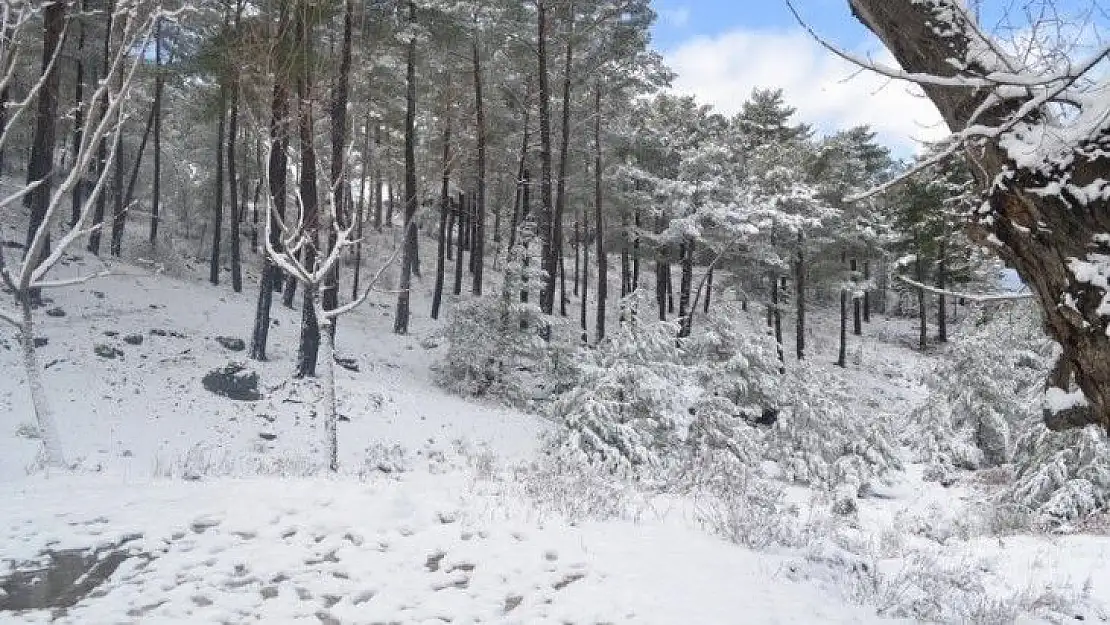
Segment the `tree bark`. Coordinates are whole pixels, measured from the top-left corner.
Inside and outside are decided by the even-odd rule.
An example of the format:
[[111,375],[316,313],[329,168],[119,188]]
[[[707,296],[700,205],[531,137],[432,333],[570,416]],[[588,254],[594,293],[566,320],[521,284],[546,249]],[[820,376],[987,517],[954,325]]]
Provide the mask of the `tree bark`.
[[[407,85],[405,127],[405,180],[404,251],[398,299],[393,331],[397,334],[407,334],[409,330],[410,312],[410,290],[416,259],[418,240],[414,221],[417,208],[417,190],[415,149],[416,137],[416,99],[417,95],[416,74],[417,52],[416,39],[408,41],[406,57],[406,79]],[[416,19],[416,9],[415,2],[409,0],[409,23],[415,25]]]
[[473,43],[473,71],[477,152],[476,157],[476,171],[477,184],[474,209],[475,215],[475,241],[471,254],[473,269],[472,295],[482,296],[484,261],[486,195],[486,156],[487,146],[485,108],[483,93],[483,82],[479,38],[476,30]]
[[[55,2],[44,5],[42,12],[43,46],[40,77],[42,84],[38,94],[30,157],[27,168],[27,184],[42,183],[25,196],[25,204],[31,210],[25,250],[29,251],[33,240],[44,221],[50,201],[52,186],[49,179],[54,166],[53,155],[56,139],[58,91],[65,19],[66,2]],[[36,264],[50,255],[50,242],[48,236],[38,259],[27,259]],[[29,295],[31,301],[37,303],[40,298],[37,290]]]
[[[330,178],[332,201],[335,211],[334,217],[342,228],[349,226],[350,218],[347,197],[347,181],[346,152],[348,132],[347,108],[349,97],[349,80],[351,67],[354,0],[346,0],[344,4],[343,36],[337,80],[332,95],[330,115],[331,129],[331,159]],[[321,301],[322,309],[328,311],[335,310],[339,305],[339,277],[340,263],[336,263],[325,278]],[[328,231],[329,249],[333,249],[338,243],[337,231],[333,228]],[[326,330],[331,333],[333,342],[338,319],[332,319],[326,326]]]
[[374,163],[374,174],[372,182],[373,186],[374,208],[374,227],[377,232],[381,232],[382,228],[383,214],[383,176],[381,164],[381,139],[382,125],[380,121],[375,126],[374,152],[375,156]]
[[870,282],[871,278],[870,259],[863,260],[863,276],[865,283],[865,287],[863,295],[863,323],[870,323],[871,319],[871,291]]
[[[319,200],[317,184],[317,159],[314,140],[313,77],[310,63],[301,63],[298,79],[298,112],[300,161],[300,178],[299,191],[303,212],[303,225],[309,240],[302,251],[303,267],[310,272],[314,271],[319,240],[320,218],[318,204]],[[316,312],[317,300],[319,296],[317,284],[306,283],[304,287],[301,328],[294,377],[315,376],[320,344],[320,330]],[[305,58],[312,58],[313,35],[307,12],[311,7],[298,5],[297,23],[299,50]]]
[[366,115],[364,129],[364,142],[361,157],[360,186],[359,202],[357,212],[357,241],[355,245],[355,261],[352,280],[352,300],[357,299],[361,291],[359,287],[362,261],[362,254],[364,227],[366,219],[366,210],[369,205],[366,201],[368,172],[371,160],[376,160],[376,155],[371,156],[371,132],[370,128],[371,118],[370,105],[366,109]]
[[[925,291],[917,288],[918,298],[919,326],[919,348],[924,351],[927,346],[927,312]],[[924,264],[919,250],[915,262],[915,278],[920,283],[924,283],[925,277]]]
[[152,192],[151,205],[151,215],[149,241],[153,250],[157,247],[158,232],[160,217],[161,196],[162,108],[165,77],[162,70],[162,21],[160,17],[155,24],[155,82],[153,107],[154,111]]
[[240,88],[236,80],[231,87],[232,91],[232,99],[229,117],[227,143],[227,164],[229,211],[229,235],[232,288],[235,293],[240,293],[242,289],[242,276],[240,235],[241,209],[236,191],[237,183],[236,143],[238,134],[239,94]]
[[687,239],[680,247],[681,273],[679,299],[679,310],[678,315],[681,323],[686,324],[686,319],[688,315],[692,314],[690,298],[691,294],[693,274],[693,262],[694,248],[693,241]]
[[[83,17],[77,19],[78,38],[76,56],[74,84],[74,100],[73,153],[76,158],[82,142],[85,122],[84,97],[84,60],[86,36],[85,29],[85,22]],[[75,226],[79,220],[83,203],[86,184],[84,172],[82,172],[80,179],[73,187],[70,226]],[[84,0],[79,0],[77,6],[79,13],[84,13]],[[0,120],[0,134],[4,128],[4,123]],[[0,102],[0,107],[6,106],[6,97],[4,102]]]
[[777,349],[777,353],[780,363],[780,373],[784,373],[785,361],[783,335],[782,334],[782,321],[780,299],[781,281],[779,277],[775,275],[772,293],[773,314],[774,336]]
[[[107,78],[109,70],[111,43],[111,37],[115,4],[114,0],[109,2],[106,17],[105,33],[100,72],[100,76],[102,80]],[[102,175],[107,165],[107,147],[109,138],[107,134],[100,139],[97,149],[97,176]],[[106,199],[107,193],[103,192],[97,195],[94,207],[93,223],[102,227],[106,210]],[[102,236],[102,228],[98,228],[90,234],[87,249],[90,253],[99,256]],[[100,109],[104,116],[108,108],[108,95],[105,91],[102,95]],[[117,158],[121,156],[117,154]]]
[[549,315],[553,314],[554,306],[556,273],[558,269],[553,199],[552,194],[552,145],[550,111],[550,95],[548,69],[547,38],[547,20],[548,0],[537,0],[537,43],[539,112],[541,151],[541,208],[537,226],[541,239],[542,268],[545,273],[544,287],[541,292],[540,305],[542,312]]
[[[561,137],[559,157],[559,172],[555,205],[552,221],[552,241],[554,260],[558,265],[561,273],[560,280],[560,314],[566,317],[566,287],[564,262],[563,220],[566,208],[569,147],[571,134],[570,125],[572,82],[572,70],[574,43],[574,1],[567,2],[567,26],[569,30],[565,47],[562,102]],[[549,288],[554,286],[553,281],[549,280]]]
[[[966,151],[981,189],[988,191],[984,208],[974,213],[971,234],[979,242],[993,248],[1036,294],[1050,335],[1064,348],[1048,384],[1066,390],[1075,382],[1090,405],[1078,408],[1061,421],[1046,413],[1050,428],[1068,428],[1095,422],[1110,428],[1110,318],[1099,313],[1107,289],[1083,280],[1070,269],[1073,260],[1097,262],[1093,255],[1106,254],[1091,240],[1091,234],[1110,231],[1110,200],[1104,197],[1080,199],[1066,193],[1038,193],[1055,184],[1078,189],[1110,177],[1110,151],[1104,148],[1109,133],[1104,125],[1096,135],[1069,147],[1067,158],[1044,167],[1040,161],[1025,167],[1012,162],[997,138],[986,141],[984,147]],[[954,75],[973,54],[990,54],[992,49],[963,7],[952,0],[923,3],[879,0],[849,0],[854,14],[885,43],[904,70],[945,77]],[[997,90],[928,85],[923,89],[953,131],[961,131],[972,123],[986,127],[1000,127],[1040,91],[1034,89],[982,106]],[[1055,116],[1050,104],[1037,106],[1023,120],[1035,125]],[[994,58],[987,60],[1005,68],[1005,60]],[[1076,306],[1058,306],[1066,298]]]
[[66,463],[59,433],[42,378],[43,374],[34,342],[34,329],[32,309],[32,300],[28,293],[22,292],[18,298],[21,310],[20,341],[23,362],[39,432],[42,438],[44,460],[47,465],[56,468],[64,468]]
[[848,302],[848,293],[846,288],[842,287],[840,293],[840,336],[838,356],[836,365],[842,367],[846,367],[847,326]]
[[[213,233],[209,272],[209,280],[211,284],[218,285],[220,273],[224,188],[224,153],[227,89],[221,78],[221,84],[219,90],[219,118],[217,128],[217,144],[213,210]],[[113,226],[113,254],[115,251],[115,226]]]
[[[858,288],[852,295],[853,317],[853,334],[856,336],[862,336],[862,314],[861,299]],[[858,278],[859,276],[857,259],[853,258],[850,262],[850,266],[853,284],[858,284]]]
[[[946,295],[942,294],[938,294],[938,333],[937,338],[939,343],[946,343],[948,339],[947,322]],[[938,258],[937,287],[942,290],[947,288],[947,264],[946,260],[947,248],[945,240],[941,239],[939,243]]]
[[804,244],[804,234],[799,232],[798,237],[795,267],[796,331],[796,356],[798,360],[805,360],[805,339],[806,309],[805,303],[806,283]]
[[[604,238],[602,179],[603,179],[601,132],[601,91],[599,82],[595,87],[595,120],[594,168],[595,182],[594,186],[595,218],[594,231],[598,269],[597,306],[595,329],[596,340],[599,344],[605,339],[606,305],[608,281],[608,265]],[[584,285],[583,290],[583,305],[585,305],[586,298]],[[588,261],[584,270],[588,273]]]
[[452,129],[449,109],[444,114],[444,122],[442,156],[442,170],[439,225],[437,233],[437,258],[435,280],[431,313],[431,318],[436,321],[439,317],[444,285],[447,241],[448,215],[451,209],[450,203],[451,141]]

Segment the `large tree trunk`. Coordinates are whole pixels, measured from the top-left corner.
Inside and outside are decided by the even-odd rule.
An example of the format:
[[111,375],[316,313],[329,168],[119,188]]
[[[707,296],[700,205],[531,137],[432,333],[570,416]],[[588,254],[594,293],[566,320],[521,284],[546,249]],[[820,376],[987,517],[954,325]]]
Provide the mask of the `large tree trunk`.
[[537,40],[539,113],[541,150],[541,207],[537,227],[541,240],[541,265],[545,275],[544,287],[541,292],[540,305],[542,311],[550,316],[554,310],[555,287],[558,269],[553,199],[552,194],[552,148],[547,43],[547,22],[548,0],[537,0]]
[[[919,348],[924,351],[927,346],[927,316],[926,295],[924,289],[917,288],[918,302],[919,326]],[[923,284],[925,279],[924,263],[921,257],[920,246],[915,261],[915,278],[918,283]]]
[[37,350],[35,346],[32,302],[28,293],[21,293],[19,299],[21,311],[20,342],[25,372],[40,436],[42,437],[44,462],[49,466],[57,468],[64,468],[66,464],[58,430],[42,378],[43,372],[38,360]]
[[464,216],[466,212],[469,200],[467,194],[462,194],[453,212],[457,226],[455,263],[455,269],[453,293],[457,296],[462,294],[462,287],[465,245],[465,229],[466,221]]
[[[282,251],[278,219],[284,219],[286,202],[288,131],[288,89],[279,76],[274,84],[271,104],[270,139],[272,146],[269,153],[267,166],[270,200],[267,204],[273,209],[265,217],[269,222],[269,244],[278,252]],[[281,283],[281,273],[268,254],[264,254],[263,267],[249,357],[256,360],[265,360],[272,303],[275,290]]]
[[[407,82],[405,128],[405,202],[403,239],[404,243],[404,250],[398,298],[393,330],[397,334],[407,334],[409,330],[410,312],[410,292],[418,245],[416,228],[414,222],[417,206],[417,190],[415,149],[416,137],[416,99],[417,95],[416,76],[417,51],[416,39],[412,37],[407,46],[406,77]],[[416,21],[416,7],[414,1],[409,1],[409,20],[414,26]]]
[[[38,187],[25,196],[25,203],[31,209],[25,250],[29,251],[33,240],[44,223],[51,196],[51,186],[49,177],[54,166],[53,154],[56,140],[58,90],[65,18],[66,2],[57,2],[44,5],[43,14],[43,45],[41,69],[42,84],[38,96],[30,158],[27,168],[27,185],[41,182]],[[26,261],[34,264],[50,255],[50,245],[48,237],[39,258]],[[38,302],[39,296],[37,291],[30,294],[31,301]]]
[[[947,248],[945,240],[941,239],[939,243],[938,256],[937,287],[942,291],[947,288],[947,264],[946,260]],[[938,298],[938,342],[943,343],[947,342],[948,335],[947,330],[947,321],[946,298],[942,292]]]
[[486,127],[480,47],[477,32],[475,32],[473,46],[473,71],[475,106],[475,115],[477,152],[476,156],[477,182],[474,211],[475,217],[474,244],[471,254],[473,272],[472,295],[482,296],[484,258],[486,196]]
[[[856,336],[862,336],[862,306],[861,295],[857,289],[852,295],[853,315],[853,334]],[[858,262],[856,258],[852,258],[850,262],[851,273],[854,284],[859,284]]]
[[[212,225],[213,223],[213,233],[209,272],[209,280],[211,284],[218,285],[219,281],[221,258],[221,243],[223,212],[224,186],[224,152],[226,109],[226,86],[221,82],[219,93],[219,118],[217,128],[217,144]],[[115,227],[113,227],[113,254],[115,243]]]
[[352,280],[352,300],[357,299],[360,293],[360,279],[362,260],[362,253],[364,228],[368,203],[366,203],[368,171],[372,159],[376,161],[376,154],[371,158],[371,133],[370,129],[371,117],[370,107],[367,105],[364,129],[364,142],[361,156],[360,191],[357,212],[357,239],[355,245],[355,259]]
[[679,310],[678,315],[681,323],[688,326],[687,316],[693,314],[691,307],[691,294],[693,275],[693,265],[694,245],[693,241],[689,239],[680,246],[681,273],[679,297]]
[[[351,65],[354,0],[346,0],[345,4],[343,26],[343,37],[337,81],[332,95],[330,116],[331,128],[331,164],[330,179],[332,200],[335,211],[334,216],[341,227],[348,227],[350,221],[349,208],[347,204],[347,171],[345,158],[348,130],[347,106],[349,98],[349,80]],[[322,310],[335,310],[339,305],[339,271],[340,263],[336,263],[325,278],[321,301]],[[328,231],[328,250],[333,249],[338,243],[338,236],[334,228]],[[337,320],[336,318],[326,325],[326,330],[332,334],[333,343]]]
[[[85,19],[77,19],[78,38],[76,56],[74,84],[74,98],[73,153],[75,158],[79,151],[82,141],[85,122],[84,97],[84,61],[86,36],[85,27]],[[81,177],[73,187],[72,192],[72,206],[70,223],[71,227],[76,225],[79,220],[83,202],[86,184],[83,171]],[[77,7],[79,12],[84,12],[84,0],[79,0]],[[6,98],[0,103],[0,107],[6,106]],[[4,124],[0,120],[0,133],[2,133]]]
[[796,332],[796,356],[798,360],[805,360],[805,334],[806,312],[805,299],[806,281],[804,245],[804,234],[800,231],[798,235],[795,268]]
[[846,288],[842,287],[840,291],[840,318],[838,358],[836,362],[837,366],[846,367],[847,328],[848,292]]
[[[567,198],[568,157],[569,157],[572,78],[571,73],[573,60],[574,40],[573,32],[574,12],[574,2],[567,2],[567,26],[571,31],[567,36],[564,64],[562,103],[561,138],[559,157],[559,173],[555,206],[552,221],[552,237],[553,253],[561,271],[560,286],[560,314],[566,317],[566,289],[564,264],[563,219],[566,210]],[[553,281],[549,279],[549,287],[553,287]]]
[[[115,5],[114,1],[109,3],[106,13],[105,35],[103,45],[103,52],[99,72],[102,80],[108,77],[111,48],[111,35],[113,28],[113,18]],[[99,141],[96,158],[97,164],[96,172],[97,176],[101,176],[108,164],[107,156],[108,152],[107,148],[109,137],[106,133]],[[99,226],[103,224],[106,208],[107,194],[102,192],[97,195],[94,207],[93,223]],[[102,228],[98,228],[90,234],[87,250],[91,253],[99,256],[102,237]],[[100,109],[102,115],[106,113],[109,104],[107,90],[102,94]],[[117,158],[122,157],[118,153]]]
[[381,151],[381,143],[382,125],[379,120],[375,126],[374,151],[374,174],[372,179],[374,203],[374,227],[377,232],[381,232],[383,219],[383,179]]
[[[1020,127],[984,141],[983,146],[966,152],[981,188],[987,191],[987,203],[973,215],[972,234],[978,241],[993,248],[1009,266],[1013,267],[1035,294],[1045,316],[1047,330],[1064,349],[1048,384],[1067,391],[1073,377],[1088,404],[1045,416],[1050,428],[1068,428],[1095,422],[1110,428],[1110,318],[1099,313],[1107,290],[1104,285],[1104,245],[1092,237],[1110,230],[1110,199],[1104,196],[1079,198],[1069,193],[1039,193],[1058,183],[1070,188],[1083,188],[1110,177],[1110,128],[1104,122],[1091,136],[1069,147],[1065,155],[1050,154],[1051,166],[1044,162],[1015,165],[1000,141],[1024,130]],[[960,66],[1004,68],[1008,65],[983,38],[964,8],[955,0],[938,0],[931,2],[893,2],[889,0],[849,0],[855,15],[885,43],[905,71],[952,77]],[[1043,90],[1031,89],[1020,95],[1007,91],[1009,97],[986,106],[980,106],[1000,90],[928,85],[923,88],[954,132],[974,124],[998,128]],[[1037,127],[1056,115],[1045,104],[1024,117],[1027,122]],[[1099,279],[1091,280],[1087,271],[1072,271],[1077,262],[1088,262],[1099,270]],[[1075,306],[1058,306],[1064,299],[1074,302]],[[971,56],[985,54],[988,58],[977,60]]]

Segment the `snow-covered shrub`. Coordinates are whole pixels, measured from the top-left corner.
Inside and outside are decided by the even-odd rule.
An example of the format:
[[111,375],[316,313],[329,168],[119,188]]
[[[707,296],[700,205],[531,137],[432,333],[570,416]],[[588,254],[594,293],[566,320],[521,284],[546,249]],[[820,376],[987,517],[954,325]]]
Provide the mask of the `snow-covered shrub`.
[[613,474],[605,466],[581,461],[579,457],[559,452],[559,448],[554,448],[534,462],[514,469],[511,474],[511,492],[520,491],[540,512],[557,515],[573,523],[585,520],[606,520],[615,519],[638,521],[647,507],[647,495],[641,490],[632,487],[627,480]]
[[647,320],[644,314],[635,312],[642,300],[642,296],[634,295],[622,304],[625,321],[615,329],[608,341],[596,349],[583,351],[579,377],[573,387],[558,397],[551,407],[552,416],[565,426],[564,448],[580,455],[580,460],[600,464],[617,473],[632,474],[660,468],[675,456],[691,420],[691,408],[701,390],[691,386],[692,379],[676,340],[677,324]]
[[1063,432],[1052,432],[1041,423],[1039,417],[1029,419],[1025,424],[1026,432],[1018,442],[1015,456],[1016,480],[1007,495],[1010,500],[1033,511],[1037,525],[1053,527],[1082,518],[1105,509],[1110,501],[1110,443],[1105,432],[1095,424],[1082,429]]
[[786,478],[795,482],[812,485],[861,487],[887,470],[900,467],[889,424],[881,420],[870,419],[853,409],[853,397],[839,377],[819,366],[789,369],[782,383],[786,391],[785,406],[768,436],[766,457],[778,463]]
[[1014,439],[1031,418],[1040,419],[1038,398],[1054,349],[1041,328],[1039,315],[1032,306],[1009,303],[1005,308],[982,310],[978,316],[969,317],[964,329],[951,344],[943,358],[925,380],[930,392],[925,402],[912,414],[905,442],[918,452],[918,460],[966,469],[977,469],[1005,464],[1012,459]]
[[448,345],[444,360],[437,366],[439,382],[447,388],[464,395],[498,397],[514,405],[528,407],[538,400],[546,400],[564,388],[575,376],[574,351],[578,336],[569,323],[559,318],[543,315],[537,305],[534,291],[526,304],[520,301],[520,293],[525,284],[539,285],[543,274],[535,270],[525,270],[521,263],[515,262],[507,266],[502,292],[497,296],[457,302],[444,332]]

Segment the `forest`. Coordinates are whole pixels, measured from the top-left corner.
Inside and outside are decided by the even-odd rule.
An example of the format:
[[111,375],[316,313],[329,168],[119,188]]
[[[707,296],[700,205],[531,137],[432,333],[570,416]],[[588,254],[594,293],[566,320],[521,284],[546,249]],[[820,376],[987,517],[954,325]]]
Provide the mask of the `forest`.
[[892,55],[889,64],[825,37],[806,1],[780,3],[826,54],[911,89],[934,106],[951,134],[907,153],[867,125],[834,128],[806,119],[785,89],[770,83],[744,93],[731,114],[682,89],[655,40],[659,3],[643,0],[1,0],[0,14],[0,342],[0,498],[0,621],[17,623],[774,623],[1056,623],[1109,618],[1110,419],[1110,48],[1104,43],[1110,16],[1096,1],[845,0],[838,5]]

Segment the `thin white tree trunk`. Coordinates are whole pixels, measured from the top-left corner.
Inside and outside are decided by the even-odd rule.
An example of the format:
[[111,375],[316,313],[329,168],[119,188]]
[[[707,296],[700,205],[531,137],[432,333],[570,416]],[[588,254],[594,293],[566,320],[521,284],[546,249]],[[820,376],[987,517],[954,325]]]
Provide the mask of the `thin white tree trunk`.
[[20,329],[20,339],[23,355],[23,359],[32,399],[33,407],[43,444],[43,456],[47,467],[65,468],[66,464],[59,435],[47,398],[34,342],[34,331],[31,305],[28,296],[20,297],[22,314]]
[[317,301],[316,306],[317,317],[320,321],[320,329],[323,351],[323,371],[324,403],[323,410],[325,442],[329,471],[335,473],[339,470],[338,455],[337,424],[338,419],[335,380],[334,337],[330,330],[333,320],[326,315],[322,307]]

